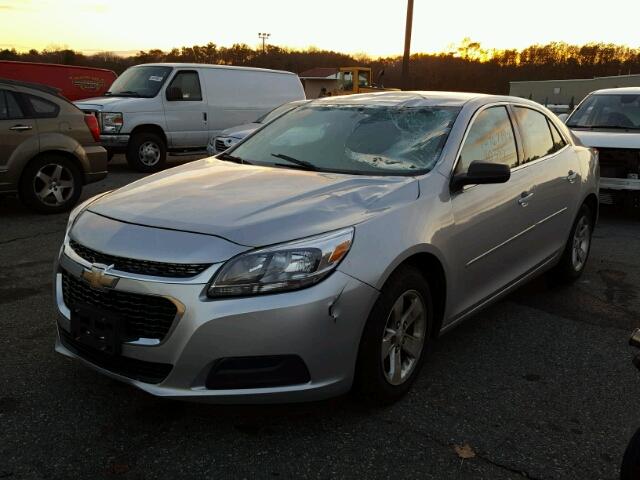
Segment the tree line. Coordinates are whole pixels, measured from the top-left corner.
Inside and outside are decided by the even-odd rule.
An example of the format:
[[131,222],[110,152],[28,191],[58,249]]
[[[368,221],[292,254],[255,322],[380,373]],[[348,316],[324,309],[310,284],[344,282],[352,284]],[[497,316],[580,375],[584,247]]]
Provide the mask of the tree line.
[[[410,57],[409,89],[424,90],[474,91],[488,93],[508,93],[510,81],[580,78],[627,74],[640,74],[640,49],[616,44],[592,43],[580,46],[559,42],[530,46],[521,50],[511,49],[503,50],[487,49],[467,38],[447,51],[433,54],[417,53]],[[55,63],[112,69],[118,74],[134,64],[156,62],[181,62],[218,64],[272,68],[300,73],[313,67],[372,66],[376,77],[383,71],[384,75],[378,79],[387,87],[401,87],[402,56],[373,58],[363,54],[353,55],[314,48],[292,49],[269,45],[264,50],[244,44],[235,44],[229,47],[208,43],[207,45],[177,48],[167,51],[153,49],[125,57],[111,52],[102,52],[89,55],[66,48],[51,48],[40,51],[34,49],[24,52],[8,49],[0,50],[0,60]]]

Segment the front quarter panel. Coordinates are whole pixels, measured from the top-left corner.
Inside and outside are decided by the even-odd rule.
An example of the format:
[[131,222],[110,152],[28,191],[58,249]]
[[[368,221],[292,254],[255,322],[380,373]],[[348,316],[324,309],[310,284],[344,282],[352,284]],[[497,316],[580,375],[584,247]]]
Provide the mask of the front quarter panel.
[[448,200],[443,191],[446,178],[434,171],[420,179],[420,197],[412,202],[387,211],[367,221],[357,225],[352,250],[338,269],[380,290],[393,271],[404,261],[413,255],[420,253],[428,253],[438,257],[446,273],[448,269],[447,261],[440,247],[448,229],[453,223]]

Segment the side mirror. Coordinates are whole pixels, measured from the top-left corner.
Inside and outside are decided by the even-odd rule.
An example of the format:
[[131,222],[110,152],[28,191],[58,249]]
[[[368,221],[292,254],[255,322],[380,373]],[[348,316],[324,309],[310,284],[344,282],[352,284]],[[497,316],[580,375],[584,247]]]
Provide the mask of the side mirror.
[[459,191],[464,185],[477,184],[494,184],[507,182],[510,178],[510,167],[506,165],[487,162],[475,161],[470,164],[467,173],[454,176],[451,181],[451,191]]
[[560,120],[564,123],[565,123],[569,115],[566,113],[560,113],[562,114],[557,115]]

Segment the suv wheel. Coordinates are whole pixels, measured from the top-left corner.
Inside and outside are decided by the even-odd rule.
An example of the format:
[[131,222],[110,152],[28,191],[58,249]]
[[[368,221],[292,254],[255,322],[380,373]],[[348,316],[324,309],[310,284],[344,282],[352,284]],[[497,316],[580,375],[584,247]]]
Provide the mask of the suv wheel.
[[397,400],[407,392],[416,378],[432,342],[433,308],[429,285],[418,269],[408,266],[404,266],[394,272],[385,285],[367,321],[361,341],[356,372],[355,388],[368,400],[378,404],[388,404]]
[[81,194],[83,182],[81,171],[72,161],[62,155],[52,154],[47,154],[32,160],[25,169],[20,180],[19,193],[22,200],[28,207],[41,213],[56,213],[69,210],[76,204]]
[[126,155],[127,161],[131,168],[141,172],[155,172],[163,169],[166,165],[166,146],[164,141],[158,134],[143,132],[134,135],[130,141],[128,146]]

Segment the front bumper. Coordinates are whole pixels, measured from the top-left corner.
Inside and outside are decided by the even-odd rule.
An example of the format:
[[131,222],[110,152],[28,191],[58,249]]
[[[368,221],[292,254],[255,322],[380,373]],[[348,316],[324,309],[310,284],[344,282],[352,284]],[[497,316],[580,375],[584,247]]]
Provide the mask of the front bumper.
[[[173,365],[172,369],[163,381],[157,384],[144,383],[97,366],[64,346],[58,334],[55,351],[80,360],[104,374],[158,396],[219,403],[258,403],[311,401],[346,393],[352,384],[361,333],[370,309],[378,294],[377,290],[337,270],[321,283],[301,291],[234,299],[209,300],[203,294],[206,283],[168,282],[164,279],[112,272],[120,277],[115,289],[140,294],[165,296],[184,306],[166,338],[158,345],[123,344],[122,355],[132,359]],[[219,390],[206,389],[205,382],[212,365],[220,358],[263,356],[270,355],[298,355],[308,368],[311,380],[303,384],[264,388],[250,388]],[[55,296],[59,313],[58,329],[70,330],[69,310],[64,302],[60,268],[75,276],[89,265],[67,246],[56,267]],[[215,264],[205,273],[212,274],[221,264]]]
[[611,190],[625,190],[640,191],[640,179],[620,178],[600,177],[600,189]]
[[100,141],[102,145],[106,148],[115,149],[125,149],[127,146],[129,141],[130,135],[126,134],[108,135],[100,135]]

